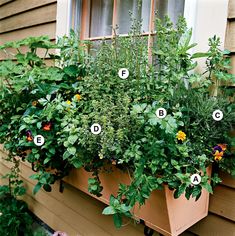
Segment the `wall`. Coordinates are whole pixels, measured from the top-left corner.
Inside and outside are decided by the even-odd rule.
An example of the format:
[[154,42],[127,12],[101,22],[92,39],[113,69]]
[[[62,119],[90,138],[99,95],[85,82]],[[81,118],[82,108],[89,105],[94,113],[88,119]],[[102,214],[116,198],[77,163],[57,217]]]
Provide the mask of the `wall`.
[[[56,15],[57,5],[56,0],[4,0],[0,0],[0,45],[8,41],[19,40],[26,37],[31,36],[35,36],[48,35],[51,40],[55,40],[56,30]],[[3,53],[0,53],[0,60],[6,59],[7,55]],[[22,50],[26,50],[25,48]]]
[[[193,31],[193,41],[197,43],[197,45],[194,49],[195,52],[205,52],[209,49],[208,44],[208,39],[214,36],[220,37],[221,43],[221,48],[224,47],[226,27],[228,10],[228,4],[229,0],[196,0],[196,7],[195,11]],[[198,70],[205,72],[205,59],[198,59]]]

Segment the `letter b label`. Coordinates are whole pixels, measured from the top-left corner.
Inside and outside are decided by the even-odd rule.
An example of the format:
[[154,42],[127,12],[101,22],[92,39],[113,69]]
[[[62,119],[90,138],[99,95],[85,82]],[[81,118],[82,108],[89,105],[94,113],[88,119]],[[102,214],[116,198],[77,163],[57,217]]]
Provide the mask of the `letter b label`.
[[166,117],[167,113],[166,109],[162,108],[158,108],[156,111],[156,113],[155,113],[157,117],[161,119]]

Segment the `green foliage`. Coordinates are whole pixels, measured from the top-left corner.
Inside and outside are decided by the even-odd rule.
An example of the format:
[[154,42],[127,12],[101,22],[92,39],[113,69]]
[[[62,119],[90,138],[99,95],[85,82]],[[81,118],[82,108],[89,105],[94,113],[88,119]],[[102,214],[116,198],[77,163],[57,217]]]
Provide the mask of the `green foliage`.
[[[78,168],[83,167],[94,175],[89,180],[89,192],[99,197],[103,193],[98,174],[103,171],[112,171],[111,165],[128,172],[131,181],[129,185],[120,183],[117,196],[110,196],[110,205],[104,210],[103,214],[112,214],[117,228],[122,226],[122,215],[131,216],[131,210],[136,203],[143,205],[154,189],[161,189],[165,183],[173,191],[175,199],[184,194],[187,199],[193,196],[196,200],[200,197],[202,188],[212,192],[212,185],[220,181],[217,175],[209,177],[206,170],[211,164],[216,165],[230,173],[235,174],[234,155],[231,150],[234,140],[227,134],[235,119],[234,105],[223,87],[218,85],[235,79],[227,71],[229,64],[228,52],[219,50],[219,39],[215,37],[209,40],[209,48],[208,52],[190,54],[190,50],[196,45],[191,43],[192,30],[187,28],[184,19],[180,18],[176,28],[167,17],[163,21],[156,20],[156,28],[157,36],[153,39],[151,62],[149,58],[149,50],[146,37],[141,36],[141,23],[134,21],[128,37],[121,37],[117,35],[110,40],[101,40],[98,45],[80,41],[73,31],[69,37],[60,38],[56,44],[52,44],[47,37],[30,38],[16,42],[11,42],[1,48],[6,51],[10,47],[17,48],[16,61],[8,60],[0,63],[1,90],[0,105],[0,141],[9,152],[8,160],[13,161],[17,155],[31,164],[36,173],[30,177],[38,181],[34,189],[35,194],[42,187],[47,191],[51,191],[51,185],[66,176],[73,167]],[[206,72],[201,74],[194,72],[197,63],[195,58],[206,57]],[[219,122],[212,120],[212,113],[216,108],[223,111],[224,119]],[[43,135],[46,143],[39,148],[32,142],[34,135]],[[198,172],[202,178],[201,185],[193,186],[190,181],[190,176]],[[131,75],[125,80],[118,77],[118,69],[127,67]],[[103,129],[99,135],[92,134],[90,128],[93,123],[99,123]],[[163,119],[158,118],[155,113],[161,106],[167,110],[167,116]],[[55,65],[46,65],[46,56],[56,60]],[[40,58],[37,53],[38,48],[45,49],[45,58]],[[19,46],[29,46],[29,51],[25,53],[20,52]],[[224,153],[222,159],[217,159],[216,149]],[[59,50],[59,54],[50,53],[51,48]],[[228,144],[223,151],[219,144]]]
[[113,215],[113,217],[114,223],[117,228],[120,228],[122,225],[122,217],[120,216],[124,215],[128,217],[131,217],[131,215],[130,211],[132,207],[125,204],[119,203],[121,202],[112,195],[110,197],[110,206],[106,207],[103,211],[102,213],[105,215]]
[[101,192],[103,189],[103,188],[100,184],[100,182],[98,178],[89,178],[88,181],[88,190],[90,193],[95,195],[99,197],[102,196]]
[[11,168],[11,172],[1,178],[8,178],[8,185],[1,185],[0,188],[0,235],[13,236],[23,235],[30,236],[32,231],[31,224],[32,226],[32,219],[28,212],[28,208],[27,204],[23,201],[17,198],[25,194],[26,190],[23,185],[23,181],[18,179],[19,167],[19,162],[14,158],[15,165]]
[[18,200],[12,197],[6,196],[8,195],[4,196],[1,193],[0,204],[0,209],[1,213],[0,220],[0,231],[1,235],[11,236],[26,235],[30,236],[32,231],[31,227],[32,221],[32,219],[28,212],[28,208],[26,203],[20,200]]

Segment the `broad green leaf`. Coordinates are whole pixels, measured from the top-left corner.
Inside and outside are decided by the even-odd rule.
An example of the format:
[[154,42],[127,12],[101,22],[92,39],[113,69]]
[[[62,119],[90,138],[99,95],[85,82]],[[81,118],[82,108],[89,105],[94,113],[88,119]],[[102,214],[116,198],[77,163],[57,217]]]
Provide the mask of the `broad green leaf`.
[[191,57],[191,59],[202,58],[203,57],[207,57],[211,54],[207,53],[199,52],[198,53],[194,53]]
[[71,164],[76,168],[78,169],[82,167],[83,165],[83,164],[80,159],[76,158],[75,158],[71,160]]
[[179,44],[180,48],[188,50],[187,49],[188,47],[191,39],[192,33],[192,29],[188,29],[188,31],[187,29],[181,37],[180,36]]
[[68,137],[68,142],[73,145],[76,141],[77,141],[78,137],[77,135],[72,135]]
[[67,151],[65,151],[63,155],[63,160],[65,160],[69,158],[70,155],[71,157],[71,153]]
[[67,150],[71,155],[75,155],[76,152],[76,148],[72,146],[73,147],[68,147]]
[[102,214],[107,215],[111,215],[116,213],[116,210],[111,206],[106,207],[103,211]]
[[130,206],[126,206],[125,204],[121,204],[121,208],[122,212],[126,212],[130,211],[132,207]]
[[118,213],[114,214],[113,217],[114,223],[117,228],[121,228],[122,224],[122,218],[120,214]]
[[50,160],[51,162],[51,158],[49,157],[48,157],[43,161],[43,164],[47,164]]
[[33,189],[33,194],[35,195],[41,188],[43,184],[38,182]]
[[201,184],[202,186],[203,187],[210,193],[212,194],[213,193],[212,186],[207,182]]

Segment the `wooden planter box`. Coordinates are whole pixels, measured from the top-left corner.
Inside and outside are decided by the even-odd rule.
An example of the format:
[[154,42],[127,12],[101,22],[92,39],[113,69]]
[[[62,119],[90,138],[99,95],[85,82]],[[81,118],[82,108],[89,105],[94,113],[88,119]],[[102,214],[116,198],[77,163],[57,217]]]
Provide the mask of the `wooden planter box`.
[[[203,188],[202,194],[199,200],[195,202],[195,200],[193,199],[188,200],[183,196],[175,200],[173,196],[173,191],[169,190],[166,185],[163,190],[158,190],[154,191],[146,202],[146,204],[140,208],[135,206],[134,213],[135,217],[143,220],[147,226],[165,235],[177,236],[191,226],[203,218],[207,216],[208,212],[209,198],[209,193]],[[66,177],[65,181],[70,184],[95,198],[109,205],[109,200],[111,193],[116,197],[119,183],[123,183],[128,184],[130,181],[128,174],[125,173],[116,168],[113,172],[109,173],[105,172],[99,175],[101,183],[104,188],[102,192],[103,195],[100,198],[96,197],[88,192],[88,178],[92,178],[92,175],[81,168],[82,169],[74,169],[68,177]]]

